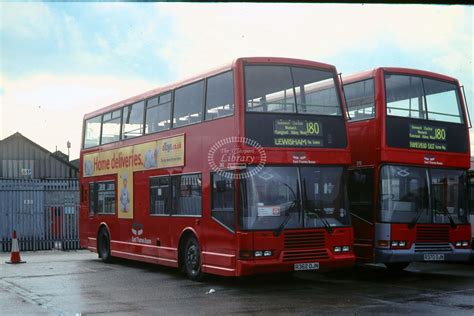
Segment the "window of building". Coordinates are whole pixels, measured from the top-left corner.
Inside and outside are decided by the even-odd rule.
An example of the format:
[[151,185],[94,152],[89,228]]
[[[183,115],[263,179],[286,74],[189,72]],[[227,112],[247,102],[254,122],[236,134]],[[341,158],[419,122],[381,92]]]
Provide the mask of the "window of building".
[[121,110],[117,110],[103,115],[102,124],[102,129],[101,144],[105,144],[117,141],[120,139],[120,130],[121,114]]
[[209,120],[225,116],[233,115],[234,111],[234,103],[233,80],[233,72],[229,71],[207,79],[206,102],[206,120]]
[[212,174],[211,177],[212,185],[211,208],[211,216],[224,225],[234,231],[234,197],[235,193],[234,188],[234,180],[230,178],[217,174]]
[[153,133],[169,129],[171,124],[171,92],[169,92],[152,98],[147,101],[146,115],[145,130],[145,134]]
[[122,131],[122,139],[126,139],[135,137],[143,135],[144,106],[145,101],[141,101],[131,105],[127,106],[123,108]]
[[100,144],[101,122],[102,116],[98,116],[93,118],[86,120],[85,124],[84,141],[84,148],[88,148],[92,147],[97,146]]
[[202,80],[191,84],[175,90],[174,99],[173,124],[174,127],[178,127],[187,125],[199,122],[202,120],[202,114],[204,98],[204,80]]
[[201,215],[202,211],[201,181],[201,174],[194,174],[192,175],[180,175],[172,177],[172,203],[173,213],[177,215]]
[[354,215],[362,219],[372,223],[374,219],[373,214],[373,203],[374,171],[371,167],[370,169],[360,169],[350,170],[349,175],[348,195],[349,195],[350,212]]
[[374,79],[369,79],[344,85],[344,91],[345,95],[350,118],[353,121],[370,119],[375,117],[375,111],[374,88]]
[[160,215],[169,214],[171,209],[171,205],[170,194],[171,193],[170,186],[170,178],[166,176],[164,177],[156,177],[150,178],[150,214],[155,215]]
[[115,181],[108,181],[104,182],[89,183],[89,199],[90,213],[97,214],[115,214],[116,196],[115,185]]

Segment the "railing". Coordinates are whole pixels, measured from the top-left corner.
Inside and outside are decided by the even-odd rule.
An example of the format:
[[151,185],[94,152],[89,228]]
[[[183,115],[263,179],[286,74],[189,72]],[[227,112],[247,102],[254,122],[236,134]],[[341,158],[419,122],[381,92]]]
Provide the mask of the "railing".
[[65,250],[79,249],[79,187],[78,180],[62,179],[40,180],[22,179],[0,179],[0,252],[9,252],[11,248],[11,239],[13,230],[17,231],[20,250],[46,250],[54,248]]

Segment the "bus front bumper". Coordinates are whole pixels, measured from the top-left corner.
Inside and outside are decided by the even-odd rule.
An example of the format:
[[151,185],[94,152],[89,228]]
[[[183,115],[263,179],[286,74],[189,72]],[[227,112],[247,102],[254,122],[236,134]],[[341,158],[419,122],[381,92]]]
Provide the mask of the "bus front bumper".
[[417,262],[462,262],[469,261],[472,254],[472,249],[457,249],[451,246],[452,251],[442,252],[435,252],[437,251],[429,252],[415,252],[414,247],[410,249],[393,249],[375,248],[375,262],[378,263]]
[[237,260],[237,275],[246,275],[272,273],[287,272],[297,271],[296,264],[317,263],[318,269],[312,270],[313,271],[325,271],[342,268],[351,267],[355,264],[356,259],[354,254],[348,254],[332,257],[334,258],[319,261],[315,260],[310,262],[306,261],[290,262],[283,262],[277,259],[247,260]]

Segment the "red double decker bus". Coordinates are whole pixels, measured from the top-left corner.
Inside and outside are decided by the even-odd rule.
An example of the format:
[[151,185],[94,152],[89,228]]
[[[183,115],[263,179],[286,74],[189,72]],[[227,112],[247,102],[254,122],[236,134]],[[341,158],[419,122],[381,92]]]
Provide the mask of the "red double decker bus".
[[358,259],[364,262],[384,263],[391,270],[400,271],[413,261],[468,261],[471,254],[471,235],[466,197],[466,173],[469,166],[469,118],[458,81],[448,76],[420,70],[397,68],[378,68],[373,70],[344,77],[344,90],[350,118],[348,127],[352,149],[352,166],[349,173],[349,194],[350,206],[355,233],[355,252]]
[[226,66],[178,83],[150,91],[85,115],[81,161],[81,200],[80,223],[81,245],[95,252],[105,261],[119,257],[181,268],[192,279],[200,279],[204,273],[233,276],[284,271],[327,269],[354,265],[353,236],[347,201],[345,171],[350,162],[350,151],[345,123],[346,116],[340,84],[335,67],[317,62],[282,58],[241,58]]

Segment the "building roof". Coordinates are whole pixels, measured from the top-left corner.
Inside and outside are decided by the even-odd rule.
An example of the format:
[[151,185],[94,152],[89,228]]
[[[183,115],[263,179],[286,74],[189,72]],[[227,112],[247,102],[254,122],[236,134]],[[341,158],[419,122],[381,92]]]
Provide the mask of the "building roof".
[[[63,154],[62,152],[58,151],[54,153],[52,153],[48,150],[36,143],[26,137],[20,133],[18,132],[17,132],[1,140],[0,141],[0,147],[10,142],[15,141],[21,140],[35,147],[46,154],[53,158],[57,160],[78,172],[79,170],[78,166],[76,166],[72,164],[67,160],[67,155]],[[65,160],[63,155],[66,156]]]

